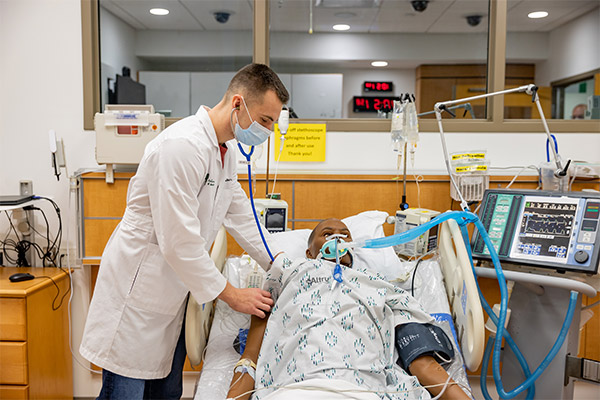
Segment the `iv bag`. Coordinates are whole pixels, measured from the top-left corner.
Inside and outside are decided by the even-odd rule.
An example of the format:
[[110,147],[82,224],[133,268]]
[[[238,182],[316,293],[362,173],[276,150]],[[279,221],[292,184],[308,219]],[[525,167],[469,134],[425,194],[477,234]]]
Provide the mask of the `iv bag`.
[[408,102],[405,107],[405,113],[406,123],[405,132],[408,142],[413,145],[417,143],[419,139],[418,132],[418,118],[416,110],[415,102]]
[[394,100],[393,104],[393,108],[391,124],[391,133],[392,149],[397,152],[402,153],[407,139],[406,133],[404,128],[405,126],[405,114],[404,110],[405,106],[402,102],[398,100]]

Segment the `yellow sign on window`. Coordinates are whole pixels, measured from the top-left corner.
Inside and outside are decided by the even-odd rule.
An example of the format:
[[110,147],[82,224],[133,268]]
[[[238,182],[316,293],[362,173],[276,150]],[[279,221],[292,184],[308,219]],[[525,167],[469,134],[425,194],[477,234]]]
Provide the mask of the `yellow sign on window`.
[[296,124],[290,123],[284,142],[284,147],[280,157],[279,153],[281,142],[281,136],[278,123],[275,128],[275,141],[274,146],[275,152],[274,156],[275,160],[294,162],[324,162],[326,158],[325,149],[326,151],[326,124]]

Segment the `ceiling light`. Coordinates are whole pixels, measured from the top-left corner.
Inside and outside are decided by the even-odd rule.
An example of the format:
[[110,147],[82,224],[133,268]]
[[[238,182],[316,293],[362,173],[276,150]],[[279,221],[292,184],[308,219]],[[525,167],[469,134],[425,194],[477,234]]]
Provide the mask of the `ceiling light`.
[[162,8],[152,8],[154,9],[150,9],[150,13],[154,15],[161,16],[163,16],[169,14],[169,10]]
[[373,61],[371,64],[372,66],[377,67],[384,67],[388,65],[388,62],[386,61]]
[[548,16],[548,12],[544,11],[536,11],[528,14],[528,17],[532,19],[535,19],[544,18]]
[[337,31],[345,31],[350,29],[350,26],[346,24],[337,24],[333,26],[333,29]]

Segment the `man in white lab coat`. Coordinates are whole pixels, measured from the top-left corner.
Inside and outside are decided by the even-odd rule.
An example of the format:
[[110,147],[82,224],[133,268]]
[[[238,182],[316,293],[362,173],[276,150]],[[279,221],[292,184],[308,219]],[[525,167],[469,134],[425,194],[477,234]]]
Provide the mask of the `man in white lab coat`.
[[201,106],[196,114],[176,122],[148,144],[135,176],[130,180],[125,214],[105,247],[80,349],[85,358],[103,368],[103,386],[99,398],[105,399],[180,398],[182,391],[182,370],[185,357],[185,343],[183,323],[188,291],[200,304],[219,298],[238,311],[262,317],[269,311],[273,303],[269,293],[260,289],[238,289],[229,284],[216,268],[208,253],[220,226],[224,225],[240,245],[265,269],[269,269],[270,259],[263,245],[253,218],[249,200],[237,180],[236,167],[236,141],[249,145],[257,145],[267,139],[284,103],[288,101],[289,95],[279,78],[268,66],[252,64],[241,69],[233,78],[222,100],[212,109]]

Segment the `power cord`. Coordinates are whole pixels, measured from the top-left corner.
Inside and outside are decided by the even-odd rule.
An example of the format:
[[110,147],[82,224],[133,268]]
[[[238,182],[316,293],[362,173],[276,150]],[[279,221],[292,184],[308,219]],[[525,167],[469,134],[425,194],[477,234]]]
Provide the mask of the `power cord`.
[[[49,201],[55,209],[59,223],[59,227],[53,242],[50,242],[50,229],[49,222],[44,211],[37,207],[32,206],[24,207],[25,211],[40,211],[46,224],[46,236],[43,235],[36,231],[27,218],[27,226],[47,241],[47,246],[45,252],[38,243],[25,240],[21,238],[7,211],[4,212],[10,224],[10,228],[2,244],[2,249],[7,261],[20,267],[30,267],[29,263],[26,258],[27,252],[32,248],[35,252],[37,257],[45,264],[46,262],[52,266],[61,270],[67,274],[69,281],[69,289],[60,298],[60,302],[57,304],[61,291],[55,280],[49,276],[45,275],[35,277],[40,278],[50,279],[58,291],[52,302],[52,310],[55,311],[61,308],[65,298],[71,291],[72,284],[70,272],[63,270],[61,263],[61,259],[57,259],[61,242],[62,234],[62,221],[60,209],[56,203],[51,199],[39,196],[34,196],[34,199],[43,199]],[[17,240],[9,239],[8,237],[11,231],[15,234]],[[10,256],[9,251],[16,252],[16,258]]]
[[417,274],[417,269],[419,265],[423,260],[423,258],[420,258],[417,262],[415,267],[413,271],[411,282],[411,294],[413,297],[415,296],[414,291],[415,278]]

